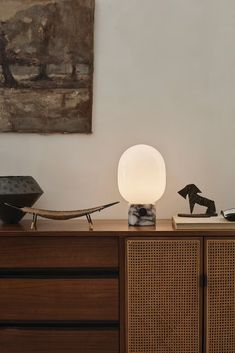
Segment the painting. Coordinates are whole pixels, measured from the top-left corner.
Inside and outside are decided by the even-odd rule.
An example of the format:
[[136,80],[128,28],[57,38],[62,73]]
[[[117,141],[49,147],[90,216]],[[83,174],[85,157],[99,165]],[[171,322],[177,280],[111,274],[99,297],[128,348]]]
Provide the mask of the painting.
[[92,133],[92,104],[93,70],[94,15],[95,0],[0,0],[0,132],[43,133]]

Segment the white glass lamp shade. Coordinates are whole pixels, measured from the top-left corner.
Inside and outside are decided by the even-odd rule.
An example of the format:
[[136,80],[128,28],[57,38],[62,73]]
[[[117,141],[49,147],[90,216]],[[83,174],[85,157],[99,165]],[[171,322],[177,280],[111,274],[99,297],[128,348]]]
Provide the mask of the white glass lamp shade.
[[153,204],[161,198],[165,190],[166,184],[166,171],[164,159],[160,153],[154,148],[148,145],[140,144],[131,147],[124,152],[120,159],[118,167],[118,185],[120,193],[125,200],[132,204]]

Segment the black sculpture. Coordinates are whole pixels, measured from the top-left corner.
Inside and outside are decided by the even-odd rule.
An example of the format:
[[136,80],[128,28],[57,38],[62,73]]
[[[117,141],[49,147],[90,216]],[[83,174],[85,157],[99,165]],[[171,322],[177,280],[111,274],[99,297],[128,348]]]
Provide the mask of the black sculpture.
[[10,208],[5,204],[7,203],[15,205],[20,208],[25,206],[30,207],[36,202],[43,193],[43,191],[38,184],[35,179],[31,176],[0,176],[0,219],[3,223],[12,224],[18,223],[24,216],[26,214],[19,209]]
[[[216,210],[215,203],[214,201],[204,197],[203,197],[197,194],[201,192],[195,184],[189,184],[184,187],[184,188],[177,192],[186,199],[188,195],[190,210],[191,214],[178,214],[179,217],[206,217],[217,216]],[[206,213],[200,214],[193,214],[193,210],[195,205],[196,204],[207,207]]]

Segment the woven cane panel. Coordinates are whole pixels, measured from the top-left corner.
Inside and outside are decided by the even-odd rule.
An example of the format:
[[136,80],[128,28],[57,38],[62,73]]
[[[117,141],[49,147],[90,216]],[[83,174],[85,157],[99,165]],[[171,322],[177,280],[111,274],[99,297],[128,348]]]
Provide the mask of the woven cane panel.
[[199,353],[200,349],[199,336],[199,294],[200,290],[199,286],[200,268],[200,240],[129,240],[127,247],[128,301],[128,353]]
[[208,353],[235,353],[235,240],[208,240],[208,245],[207,249],[208,253],[207,262],[208,273],[207,306],[207,349]]

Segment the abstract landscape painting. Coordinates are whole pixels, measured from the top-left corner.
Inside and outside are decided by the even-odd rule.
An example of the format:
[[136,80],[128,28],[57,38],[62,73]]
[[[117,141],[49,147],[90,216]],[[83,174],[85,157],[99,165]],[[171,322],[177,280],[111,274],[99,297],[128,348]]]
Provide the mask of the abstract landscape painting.
[[0,0],[0,132],[16,132],[55,133],[90,133],[92,128],[92,97],[93,75],[93,49],[94,27],[94,0]]

